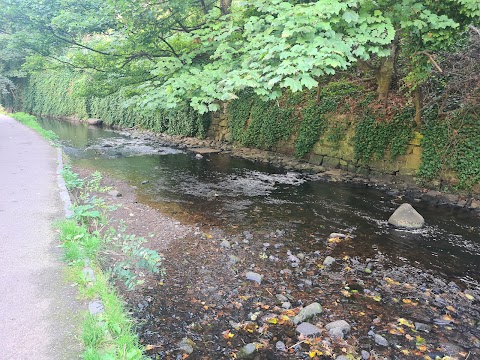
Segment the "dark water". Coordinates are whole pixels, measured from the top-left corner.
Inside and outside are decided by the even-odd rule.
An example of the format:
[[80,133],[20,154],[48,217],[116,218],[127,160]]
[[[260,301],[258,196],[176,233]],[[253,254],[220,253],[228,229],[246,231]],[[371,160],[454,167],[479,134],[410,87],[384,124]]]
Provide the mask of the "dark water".
[[61,139],[66,153],[70,156],[75,164],[104,172],[138,186],[138,194],[141,200],[159,208],[183,215],[183,219],[217,225],[234,232],[253,231],[267,234],[275,230],[285,231],[290,246],[297,247],[304,251],[310,251],[324,246],[326,236],[332,232],[345,232],[355,236],[342,251],[352,256],[369,257],[379,252],[383,253],[394,263],[405,262],[450,278],[476,284],[480,281],[480,222],[478,216],[462,210],[434,206],[421,202],[413,204],[426,220],[426,227],[417,231],[402,231],[391,228],[386,221],[403,200],[365,186],[337,183],[327,183],[316,177],[283,170],[221,154],[209,155],[198,161],[192,153],[171,147],[159,145],[152,141],[133,138],[129,134],[53,120],[42,119],[41,123],[44,127],[57,133]]

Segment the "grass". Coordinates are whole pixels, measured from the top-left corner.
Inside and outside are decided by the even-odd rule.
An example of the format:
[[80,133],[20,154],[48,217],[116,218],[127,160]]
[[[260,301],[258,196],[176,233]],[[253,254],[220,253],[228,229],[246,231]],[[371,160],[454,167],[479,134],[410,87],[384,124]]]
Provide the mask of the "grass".
[[57,146],[59,139],[57,135],[52,131],[43,129],[38,122],[35,116],[26,113],[20,112],[9,115],[21,123],[37,132],[43,137],[47,140],[53,145]]
[[[102,241],[98,235],[90,234],[84,226],[80,225],[74,220],[62,220],[56,224],[64,250],[64,259],[71,267],[71,275],[73,279],[79,286],[79,291],[82,296],[88,299],[100,299],[104,306],[104,312],[95,315],[87,314],[83,324],[82,338],[85,350],[82,357],[87,360],[105,360],[124,359],[129,360],[144,359],[143,349],[134,330],[134,325],[127,312],[122,301],[97,263],[97,257]],[[86,264],[94,270],[95,276],[95,282],[89,281],[83,274],[83,269]]]

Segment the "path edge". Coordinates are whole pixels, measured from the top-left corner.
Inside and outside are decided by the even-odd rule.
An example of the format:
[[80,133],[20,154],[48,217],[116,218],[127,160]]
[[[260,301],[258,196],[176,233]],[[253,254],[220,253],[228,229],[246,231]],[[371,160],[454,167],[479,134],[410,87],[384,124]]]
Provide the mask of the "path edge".
[[62,175],[63,167],[63,152],[61,148],[57,147],[57,180],[60,191],[60,196],[64,205],[64,212],[67,219],[73,217],[72,204],[70,196],[68,191],[66,185],[65,181]]

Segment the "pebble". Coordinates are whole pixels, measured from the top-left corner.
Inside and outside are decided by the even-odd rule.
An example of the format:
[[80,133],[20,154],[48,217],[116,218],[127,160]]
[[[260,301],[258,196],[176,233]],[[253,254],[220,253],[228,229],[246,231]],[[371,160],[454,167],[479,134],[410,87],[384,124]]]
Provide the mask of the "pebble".
[[145,180],[141,182],[141,184],[145,184],[149,183],[149,180]]
[[250,344],[246,344],[237,354],[237,359],[248,359],[252,358],[257,349],[257,348],[255,343],[248,343]]
[[283,303],[284,302],[290,301],[289,300],[285,295],[281,294],[277,294],[276,297],[279,301]]
[[91,315],[94,315],[105,312],[104,311],[104,306],[101,300],[94,300],[89,302],[88,307],[89,311]]
[[294,317],[293,322],[296,324],[303,322],[303,321],[316,315],[322,313],[323,310],[320,304],[316,302],[314,302],[303,308],[298,314],[298,315]]
[[228,240],[224,239],[220,244],[220,247],[227,249],[229,249],[231,246],[230,242]]
[[341,233],[332,233],[329,235],[329,239],[336,238],[346,238],[346,235]]
[[123,195],[117,190],[111,190],[108,192],[108,196],[109,195],[113,197],[120,197]]
[[229,255],[229,263],[231,266],[234,265],[240,261],[240,258],[234,255]]
[[347,356],[343,355],[339,355],[341,356],[338,356],[334,359],[337,360],[350,360]]
[[281,341],[278,341],[276,344],[276,350],[279,351],[285,352],[287,351],[285,343]]
[[259,284],[261,284],[263,277],[263,275],[259,274],[258,273],[249,271],[249,272],[246,273],[246,278],[249,280],[257,282]]
[[186,337],[182,339],[178,345],[178,348],[183,352],[190,355],[191,354],[193,353],[195,344],[192,340]]
[[281,306],[282,306],[282,308],[286,309],[290,309],[291,307],[291,303],[287,301],[288,302],[283,302]]
[[361,351],[362,360],[368,360],[370,357],[370,353],[368,351],[364,350]]
[[376,344],[380,345],[381,346],[385,346],[385,347],[389,345],[389,343],[387,339],[386,339],[382,336],[378,334],[375,334],[374,339]]
[[332,256],[327,256],[324,261],[323,264],[324,266],[328,266],[327,267],[332,265],[336,261],[335,258],[331,257]]
[[432,327],[429,325],[423,323],[417,322],[415,322],[415,330],[418,331],[422,331],[428,333],[431,331]]
[[296,331],[301,334],[305,336],[315,335],[321,333],[321,331],[319,328],[312,324],[307,322],[302,322],[297,326]]
[[328,323],[325,327],[326,329],[329,333],[331,337],[343,339],[346,334],[351,331],[351,326],[344,320],[339,320]]

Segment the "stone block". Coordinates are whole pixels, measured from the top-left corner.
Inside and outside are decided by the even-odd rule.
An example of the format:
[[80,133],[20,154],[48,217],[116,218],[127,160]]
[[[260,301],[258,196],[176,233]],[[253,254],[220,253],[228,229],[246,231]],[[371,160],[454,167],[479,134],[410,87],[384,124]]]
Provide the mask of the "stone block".
[[322,165],[328,168],[338,168],[340,164],[340,160],[337,158],[332,157],[328,156],[325,156],[323,159]]
[[309,163],[311,163],[315,165],[322,165],[323,159],[323,155],[315,154],[311,154],[309,158]]

